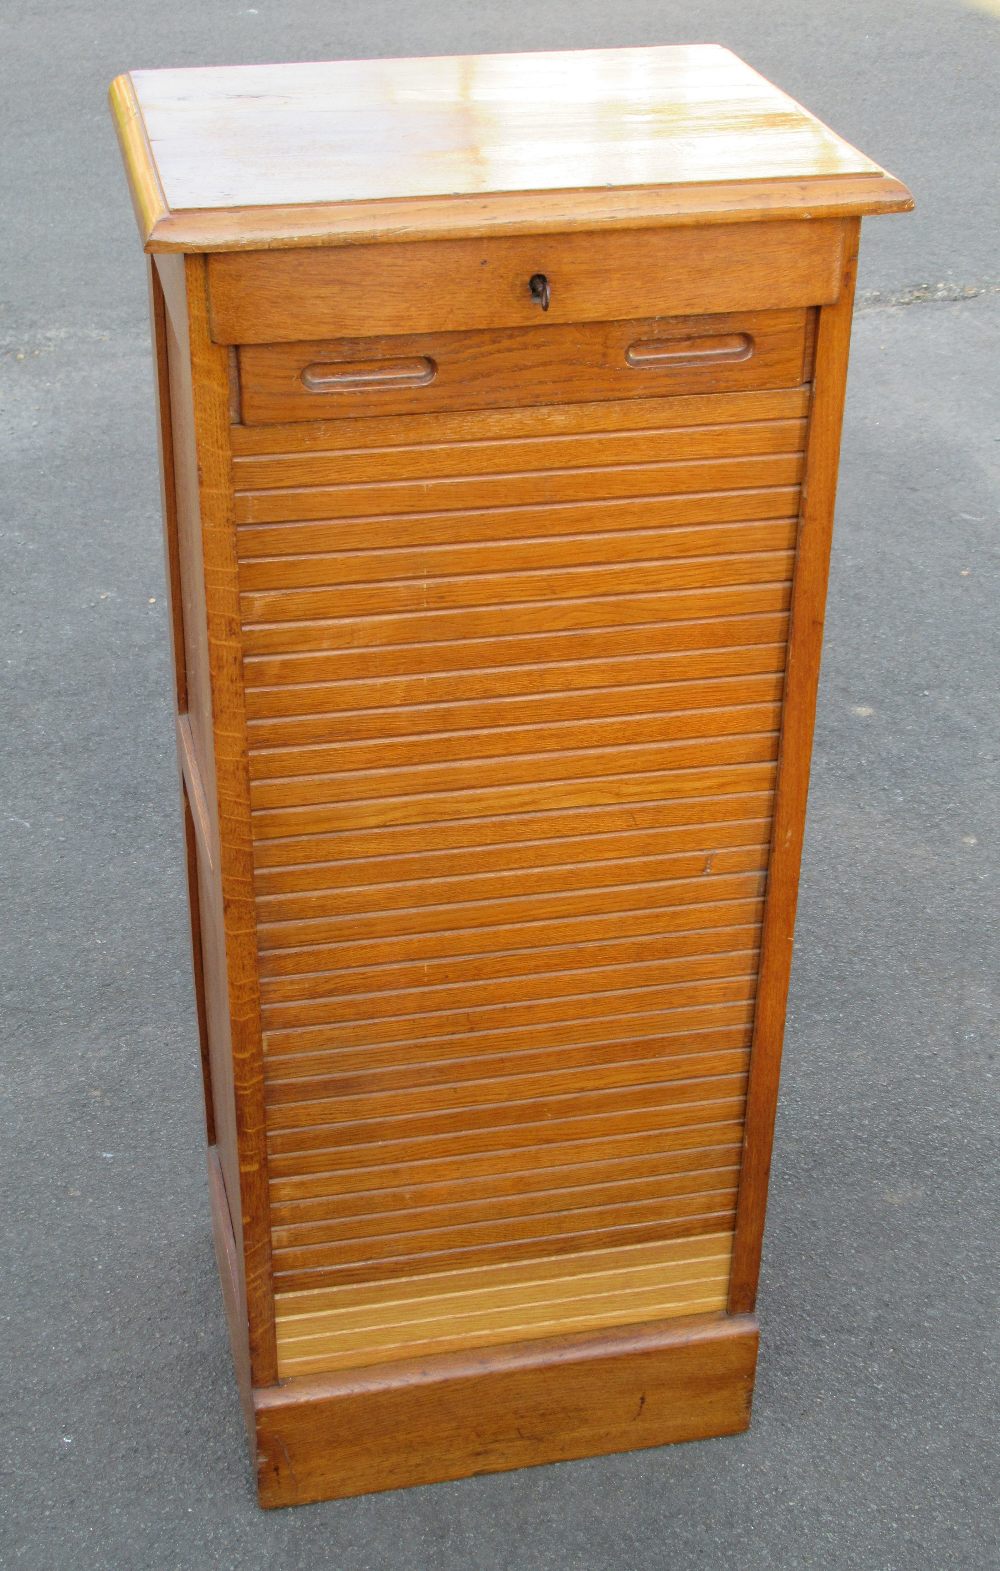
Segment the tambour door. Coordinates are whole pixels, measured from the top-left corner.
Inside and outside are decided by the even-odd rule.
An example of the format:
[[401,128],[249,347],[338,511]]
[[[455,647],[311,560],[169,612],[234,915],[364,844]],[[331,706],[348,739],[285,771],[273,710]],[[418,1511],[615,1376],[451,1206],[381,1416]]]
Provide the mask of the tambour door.
[[288,1375],[424,1351],[725,1307],[738,1175],[808,406],[808,335],[783,363],[788,386],[647,395],[381,416],[343,404],[343,418],[234,425],[232,438],[250,760],[279,1370]]

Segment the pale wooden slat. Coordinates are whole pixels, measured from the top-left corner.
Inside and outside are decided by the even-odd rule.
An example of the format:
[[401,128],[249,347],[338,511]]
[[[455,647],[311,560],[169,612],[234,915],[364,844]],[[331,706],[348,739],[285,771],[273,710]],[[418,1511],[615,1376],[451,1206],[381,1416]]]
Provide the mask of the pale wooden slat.
[[493,1344],[506,1339],[522,1342],[555,1334],[622,1325],[648,1318],[670,1318],[687,1314],[715,1312],[724,1308],[728,1269],[711,1276],[700,1277],[692,1283],[652,1289],[625,1297],[613,1294],[601,1298],[599,1308],[591,1307],[593,1300],[526,1311],[507,1317],[486,1313],[477,1320],[469,1317],[458,1331],[440,1329],[435,1333],[421,1335],[411,1332],[379,1337],[377,1333],[368,1335],[360,1346],[358,1338],[329,1339],[321,1334],[309,1345],[291,1341],[279,1351],[279,1371],[282,1378],[373,1363],[379,1363]]
[[485,1272],[461,1267],[376,1286],[350,1285],[282,1293],[275,1311],[291,1335],[312,1329],[314,1317],[329,1315],[331,1324],[382,1324],[435,1314],[459,1315],[483,1293],[495,1301],[546,1302],[563,1294],[569,1296],[615,1282],[624,1287],[644,1287],[652,1270],[666,1280],[677,1274],[682,1281],[690,1274],[688,1268],[703,1262],[710,1271],[728,1254],[731,1240],[725,1235],[712,1233],[669,1242],[627,1245],[584,1251],[557,1259],[539,1258],[490,1266]]

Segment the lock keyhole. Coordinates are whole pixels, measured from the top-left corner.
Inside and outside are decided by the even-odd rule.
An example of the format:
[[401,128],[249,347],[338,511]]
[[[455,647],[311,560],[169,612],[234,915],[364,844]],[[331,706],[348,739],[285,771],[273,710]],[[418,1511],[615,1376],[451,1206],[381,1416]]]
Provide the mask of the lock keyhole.
[[536,273],[529,279],[529,288],[532,298],[539,303],[543,311],[547,311],[550,305],[551,293],[550,284],[546,275],[542,273]]

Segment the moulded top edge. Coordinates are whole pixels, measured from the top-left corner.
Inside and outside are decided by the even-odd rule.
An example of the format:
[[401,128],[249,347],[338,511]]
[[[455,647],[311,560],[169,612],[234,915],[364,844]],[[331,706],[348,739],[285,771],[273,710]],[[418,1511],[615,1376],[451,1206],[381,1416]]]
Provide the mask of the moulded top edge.
[[860,215],[912,207],[907,189],[726,49],[701,46],[147,71],[117,77],[109,93],[143,240],[150,250],[226,250],[615,226],[720,222],[762,218]]

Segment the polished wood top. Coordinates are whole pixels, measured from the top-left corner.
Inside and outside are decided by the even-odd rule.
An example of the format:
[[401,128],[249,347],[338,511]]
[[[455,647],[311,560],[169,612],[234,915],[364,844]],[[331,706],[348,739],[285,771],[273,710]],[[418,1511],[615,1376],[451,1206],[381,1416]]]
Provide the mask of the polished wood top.
[[696,46],[145,71],[117,78],[110,93],[144,241],[151,250],[206,250],[567,228],[897,210],[913,205],[905,188],[725,48]]

